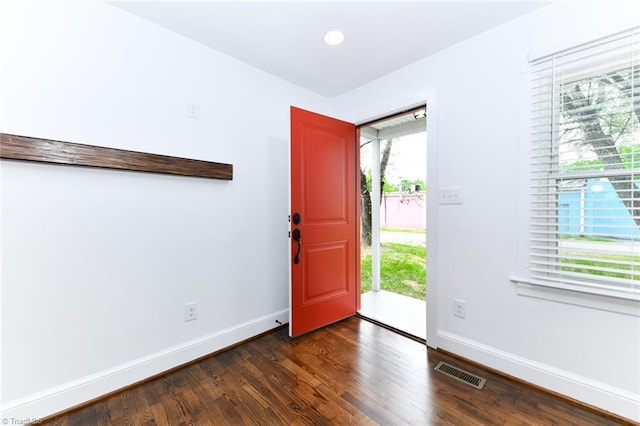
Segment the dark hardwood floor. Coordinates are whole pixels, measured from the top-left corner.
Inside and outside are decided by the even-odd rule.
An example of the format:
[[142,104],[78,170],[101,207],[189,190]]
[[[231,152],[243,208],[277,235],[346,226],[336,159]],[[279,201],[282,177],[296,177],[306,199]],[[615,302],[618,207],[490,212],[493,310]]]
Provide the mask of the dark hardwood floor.
[[[622,423],[569,403],[559,398],[468,364],[425,346],[365,320],[354,317],[296,339],[288,338],[286,329],[282,328],[236,347],[59,417],[53,418],[43,424],[60,425],[228,425],[256,424],[265,425],[312,424],[451,425],[610,425]],[[434,371],[435,366],[441,359],[488,379],[483,390],[477,390]]]

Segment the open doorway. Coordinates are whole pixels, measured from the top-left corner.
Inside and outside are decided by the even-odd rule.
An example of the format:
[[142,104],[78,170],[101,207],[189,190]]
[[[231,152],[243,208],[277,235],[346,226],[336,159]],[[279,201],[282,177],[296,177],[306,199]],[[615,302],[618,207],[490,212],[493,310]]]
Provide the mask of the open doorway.
[[426,107],[421,107],[360,126],[361,210],[361,282],[362,286],[361,307],[359,314],[420,339],[426,339],[426,182],[427,139],[426,126]]

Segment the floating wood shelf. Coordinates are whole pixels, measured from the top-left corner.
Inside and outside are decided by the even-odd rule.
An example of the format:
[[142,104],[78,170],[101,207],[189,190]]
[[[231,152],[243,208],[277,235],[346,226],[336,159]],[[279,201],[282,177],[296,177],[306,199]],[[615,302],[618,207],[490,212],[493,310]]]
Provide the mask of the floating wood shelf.
[[37,138],[0,133],[0,158],[67,165],[103,168],[208,178],[228,180],[233,180],[233,165],[229,164],[190,159],[132,151]]

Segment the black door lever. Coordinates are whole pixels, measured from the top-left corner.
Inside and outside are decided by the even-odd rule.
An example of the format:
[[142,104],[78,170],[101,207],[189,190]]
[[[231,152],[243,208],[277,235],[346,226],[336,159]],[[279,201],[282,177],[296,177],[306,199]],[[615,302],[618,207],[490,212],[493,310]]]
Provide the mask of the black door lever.
[[297,228],[293,230],[293,238],[297,243],[297,250],[294,259],[294,264],[298,264],[299,262],[299,256],[301,248],[301,231]]

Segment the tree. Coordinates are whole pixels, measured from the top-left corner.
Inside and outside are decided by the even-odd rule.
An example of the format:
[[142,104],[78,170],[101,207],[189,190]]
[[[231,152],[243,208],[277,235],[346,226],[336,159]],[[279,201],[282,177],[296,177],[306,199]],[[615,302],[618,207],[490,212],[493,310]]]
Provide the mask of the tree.
[[[615,172],[627,168],[633,169],[640,163],[630,155],[638,151],[637,133],[640,126],[640,64],[632,67],[615,71],[565,84],[561,87],[561,111],[563,120],[561,129],[571,144],[594,153],[602,170]],[[607,178],[636,223],[640,228],[640,192],[631,175],[614,174]],[[584,163],[593,166],[597,164],[593,160]]]
[[[361,209],[361,223],[362,221],[361,237],[362,245],[367,246],[371,246],[372,242],[372,200],[371,193],[372,189],[371,180],[367,178],[367,174],[363,168],[360,171]],[[393,139],[385,140],[385,143],[381,153],[380,166],[380,172],[381,190],[380,195],[382,195],[384,189],[385,173],[390,156],[393,143]],[[370,142],[369,140],[361,145],[361,148]]]
[[401,182],[400,187],[400,191],[403,192],[408,192],[412,191],[411,187],[412,188],[416,186],[418,187],[418,191],[424,191],[426,188],[426,184],[423,180],[419,179],[408,180],[406,179],[402,179]]

